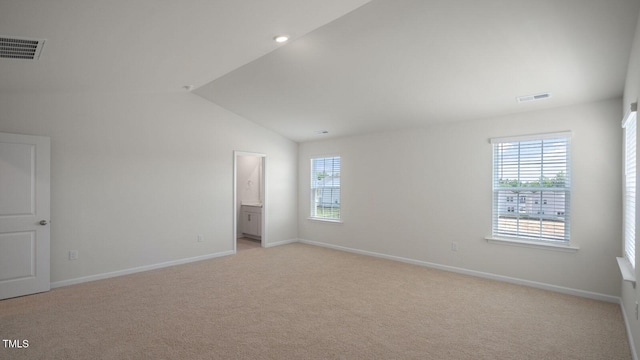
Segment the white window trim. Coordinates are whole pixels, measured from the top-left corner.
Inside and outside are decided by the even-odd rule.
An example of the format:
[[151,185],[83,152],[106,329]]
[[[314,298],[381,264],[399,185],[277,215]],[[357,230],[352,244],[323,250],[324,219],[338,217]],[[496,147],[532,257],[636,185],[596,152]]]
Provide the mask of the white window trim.
[[544,133],[540,134],[536,134],[517,136],[501,137],[491,138],[490,141],[491,144],[510,142],[523,142],[535,140],[556,139],[560,137],[572,138],[572,131],[564,131],[562,132]]
[[331,219],[315,217],[308,217],[307,220],[321,222],[332,223],[339,224],[343,224],[344,222],[342,219],[342,212],[341,215],[341,219]]
[[[576,252],[581,248],[573,243],[571,239],[565,243],[557,243],[552,241],[531,239],[527,238],[497,236],[493,234],[484,238],[490,243],[495,244],[511,245],[525,247],[560,251],[567,252]],[[490,144],[496,144],[508,142],[521,142],[538,140],[555,139],[562,137],[571,139],[573,135],[572,131],[557,132],[536,134],[489,138]],[[492,187],[494,180],[492,174]],[[492,199],[492,207],[494,205]],[[493,224],[492,226],[492,234],[493,232]],[[571,170],[571,164],[569,166]]]
[[616,257],[617,261],[624,281],[631,282],[634,289],[636,286],[636,278],[635,271],[633,267],[627,258],[628,257]]
[[[634,190],[636,193],[633,204],[629,204],[627,194],[628,190],[627,183],[628,180],[627,171],[628,166],[627,161],[627,153],[628,147],[627,140],[628,138],[627,133],[629,124],[632,120],[635,132],[634,137],[636,148],[638,143],[637,132],[637,113],[638,103],[631,103],[629,109],[622,120],[622,127],[624,131],[623,167],[622,172],[623,180],[623,210],[622,217],[623,223],[622,232],[623,238],[622,247],[623,256],[626,261],[626,265],[633,270],[636,262],[635,257],[635,251],[637,236],[637,222],[633,222],[630,230],[627,221],[629,217],[636,218],[637,198],[637,193],[638,189],[637,182],[637,173],[633,175],[636,180]],[[629,246],[628,230],[633,231],[634,235],[633,243]],[[618,259],[618,264],[624,278],[625,270],[622,263]],[[634,166],[637,168],[637,149],[634,158],[635,162]],[[632,212],[628,210],[629,205],[635,206]],[[629,251],[632,251],[632,258],[629,257]],[[635,274],[634,279],[635,282]]]
[[526,239],[516,238],[507,238],[491,236],[484,237],[488,243],[494,244],[509,245],[524,247],[541,249],[558,251],[567,252],[576,252],[580,249],[579,246],[570,243],[566,244],[559,244],[551,242],[538,241]]
[[[637,218],[637,214],[635,212],[637,208],[637,173],[636,176],[636,182],[634,190],[636,192],[634,204],[634,211],[631,215],[628,213],[627,198],[627,151],[628,147],[627,140],[627,134],[629,122],[634,121],[636,132],[634,137],[636,149],[635,166],[637,166],[637,145],[638,141],[637,134],[637,103],[631,103],[629,108],[624,117],[621,124],[624,129],[623,171],[623,248],[623,257],[617,257],[617,261],[624,281],[631,282],[635,289],[636,283],[635,267],[636,259],[635,255],[637,243],[637,219],[632,225],[634,234],[633,245],[629,247],[627,234],[628,232],[628,217]],[[633,250],[633,259],[629,259],[629,250]]]

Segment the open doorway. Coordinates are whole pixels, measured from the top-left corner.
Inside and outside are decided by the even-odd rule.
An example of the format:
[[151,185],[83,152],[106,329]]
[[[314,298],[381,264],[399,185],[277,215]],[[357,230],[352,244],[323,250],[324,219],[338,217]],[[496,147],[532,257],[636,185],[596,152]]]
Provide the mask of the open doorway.
[[248,152],[234,151],[234,240],[233,248],[235,252],[256,247],[265,247],[266,241],[266,184],[265,180],[266,160],[266,154]]

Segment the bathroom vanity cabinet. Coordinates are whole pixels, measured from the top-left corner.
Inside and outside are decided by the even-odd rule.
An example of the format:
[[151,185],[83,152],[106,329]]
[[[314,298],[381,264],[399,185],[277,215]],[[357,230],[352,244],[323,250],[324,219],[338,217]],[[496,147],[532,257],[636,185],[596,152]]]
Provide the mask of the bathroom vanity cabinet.
[[242,229],[243,235],[248,237],[257,239],[261,239],[262,227],[262,206],[242,205],[241,207],[242,225]]

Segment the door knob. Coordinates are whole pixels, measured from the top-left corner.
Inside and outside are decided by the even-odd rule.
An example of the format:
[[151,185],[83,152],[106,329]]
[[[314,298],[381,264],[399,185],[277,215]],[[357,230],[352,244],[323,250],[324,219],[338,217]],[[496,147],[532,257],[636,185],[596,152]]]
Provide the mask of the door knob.
[[43,226],[48,224],[47,220],[42,220],[38,223],[41,225],[43,225]]

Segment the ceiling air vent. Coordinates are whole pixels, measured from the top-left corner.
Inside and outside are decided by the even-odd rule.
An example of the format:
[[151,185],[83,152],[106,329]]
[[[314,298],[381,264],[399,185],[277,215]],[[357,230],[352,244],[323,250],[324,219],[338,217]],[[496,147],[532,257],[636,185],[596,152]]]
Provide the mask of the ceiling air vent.
[[545,99],[551,97],[551,93],[542,93],[538,94],[532,95],[518,97],[516,98],[518,102],[526,102],[540,100]]
[[7,59],[38,60],[45,42],[45,39],[32,39],[12,37],[4,36],[0,36],[0,58]]

